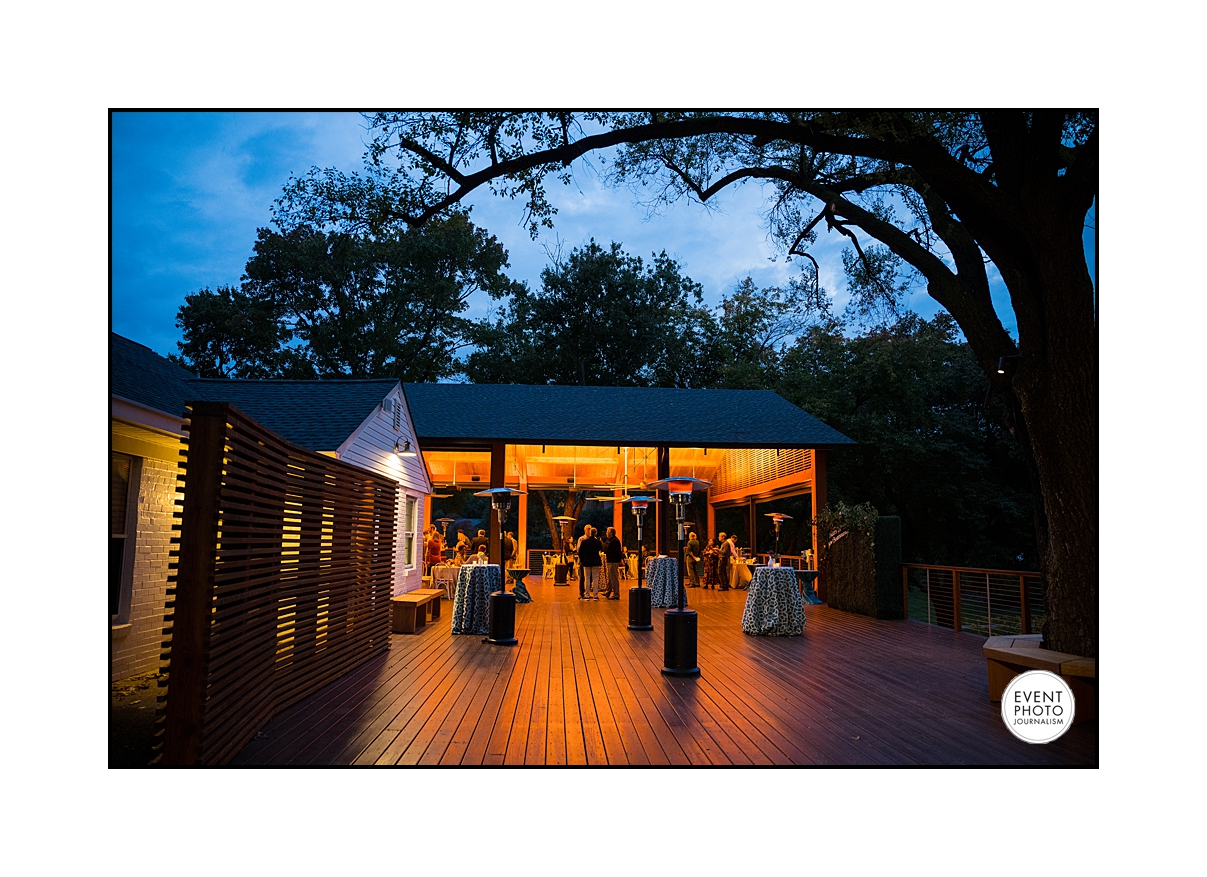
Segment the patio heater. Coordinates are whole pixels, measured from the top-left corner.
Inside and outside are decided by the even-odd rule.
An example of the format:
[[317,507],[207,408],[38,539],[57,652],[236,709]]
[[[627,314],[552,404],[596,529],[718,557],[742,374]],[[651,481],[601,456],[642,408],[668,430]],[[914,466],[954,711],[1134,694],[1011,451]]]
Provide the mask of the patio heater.
[[792,516],[785,514],[776,512],[766,514],[765,516],[772,518],[775,532],[775,553],[773,558],[773,562],[769,563],[770,566],[779,566],[780,551],[779,549],[780,531],[782,522],[786,520],[791,520]]
[[637,574],[637,586],[629,589],[629,619],[628,630],[652,630],[651,617],[651,594],[648,588],[643,587],[643,537],[642,533],[644,517],[648,510],[649,504],[662,501],[657,497],[649,496],[631,496],[621,501],[630,504],[630,508],[636,519],[638,555]]
[[697,676],[701,673],[697,663],[697,636],[698,620],[696,612],[685,607],[684,562],[684,552],[686,507],[691,501],[693,491],[706,490],[712,483],[689,477],[664,479],[650,484],[651,488],[668,490],[670,501],[675,510],[679,548],[678,567],[678,593],[677,608],[665,611],[664,660],[663,674],[671,676]]
[[447,529],[449,524],[455,522],[457,518],[449,517],[441,517],[435,521],[442,525],[443,537],[446,551],[450,551],[448,544]]
[[[517,645],[519,640],[514,636],[516,598],[514,594],[507,591],[505,574],[500,577],[500,590],[490,594],[488,627],[489,635],[482,642],[501,645]],[[505,487],[497,487],[477,492],[473,495],[489,497],[498,518],[499,533],[503,534],[507,511],[511,504],[511,496],[523,492]]]
[[563,573],[560,582],[555,574],[554,586],[568,586],[564,567],[566,563],[566,543],[570,535],[568,529],[576,519],[572,516],[564,515],[555,516],[553,520],[557,521],[561,529],[562,541],[562,550],[561,555],[563,567]]

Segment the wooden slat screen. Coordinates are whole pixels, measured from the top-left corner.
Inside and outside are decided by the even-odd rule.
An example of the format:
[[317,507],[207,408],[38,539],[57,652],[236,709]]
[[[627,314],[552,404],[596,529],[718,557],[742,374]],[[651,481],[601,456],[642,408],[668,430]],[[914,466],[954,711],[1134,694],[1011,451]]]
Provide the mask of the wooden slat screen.
[[811,470],[812,466],[812,451],[808,449],[784,449],[777,453],[775,449],[758,448],[754,449],[731,449],[726,452],[717,471],[711,490],[712,495],[716,496]]
[[183,493],[166,616],[164,652],[167,680],[162,712],[164,764],[222,764],[235,755],[272,716],[387,649],[398,485],[392,480],[326,456],[293,446],[227,403],[189,403],[188,436],[178,479]]

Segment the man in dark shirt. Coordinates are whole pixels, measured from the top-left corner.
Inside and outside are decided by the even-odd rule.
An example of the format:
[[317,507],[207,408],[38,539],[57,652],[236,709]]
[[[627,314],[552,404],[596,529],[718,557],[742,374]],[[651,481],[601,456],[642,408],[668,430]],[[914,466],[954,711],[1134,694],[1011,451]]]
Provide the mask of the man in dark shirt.
[[603,543],[595,534],[594,527],[587,525],[585,535],[578,543],[578,554],[582,583],[583,599],[598,600],[599,575],[601,567],[601,554],[604,550]]
[[606,539],[604,545],[606,564],[606,588],[605,599],[619,600],[619,572],[620,566],[624,561],[624,552],[620,541],[617,537],[615,527],[608,527],[606,533]]
[[470,553],[473,554],[477,553],[481,547],[486,547],[489,554],[489,542],[485,529],[479,529],[476,537],[470,542]]

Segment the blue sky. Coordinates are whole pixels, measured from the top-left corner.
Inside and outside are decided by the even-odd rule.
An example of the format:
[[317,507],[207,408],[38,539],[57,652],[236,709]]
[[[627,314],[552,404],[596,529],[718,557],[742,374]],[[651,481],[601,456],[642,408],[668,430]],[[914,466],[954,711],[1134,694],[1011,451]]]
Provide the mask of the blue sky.
[[[202,288],[238,283],[258,229],[271,223],[270,207],[291,174],[303,174],[312,166],[359,170],[367,136],[361,116],[347,113],[117,113],[112,116],[112,326],[115,331],[165,354],[175,352],[180,335],[174,320],[185,295]],[[644,257],[664,249],[679,261],[684,272],[703,285],[708,302],[714,304],[748,274],[761,286],[784,283],[795,269],[778,254],[760,217],[765,195],[758,186],[748,185],[726,192],[710,203],[711,210],[683,199],[651,217],[630,189],[605,187],[591,168],[579,164],[571,187],[550,182],[550,200],[559,208],[553,231],[546,230],[533,242],[522,224],[522,204],[481,192],[471,201],[473,220],[499,238],[510,253],[509,275],[537,287],[541,269],[548,264],[547,250],[560,244],[567,251],[593,237],[604,245],[615,239],[630,253]],[[841,306],[845,299],[840,254],[844,243],[836,233],[823,234],[812,251],[822,267],[822,282]],[[909,298],[908,307],[929,318],[938,306],[920,290]],[[996,283],[995,303],[1012,333],[1015,325],[1003,287]],[[470,316],[485,316],[492,304],[485,295],[472,302]]]

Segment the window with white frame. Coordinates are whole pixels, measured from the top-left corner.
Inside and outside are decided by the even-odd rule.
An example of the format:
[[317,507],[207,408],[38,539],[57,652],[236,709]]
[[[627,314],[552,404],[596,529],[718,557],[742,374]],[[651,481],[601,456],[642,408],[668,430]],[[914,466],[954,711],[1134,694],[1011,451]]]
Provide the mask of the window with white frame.
[[404,561],[407,568],[412,568],[416,565],[415,550],[418,540],[417,525],[418,527],[417,499],[406,495],[405,499],[404,522]]
[[109,554],[109,606],[113,624],[125,623],[129,614],[138,488],[141,467],[138,458],[115,452],[111,455],[110,489],[111,531]]

